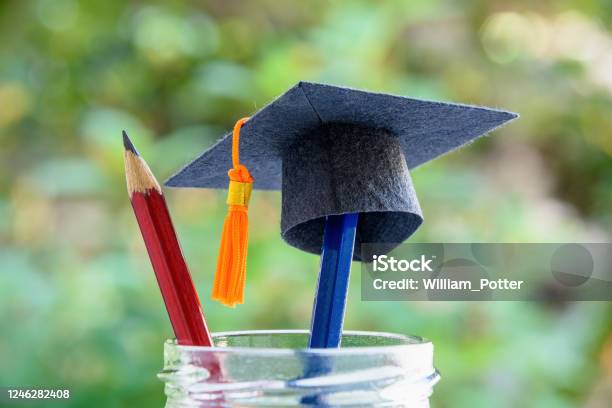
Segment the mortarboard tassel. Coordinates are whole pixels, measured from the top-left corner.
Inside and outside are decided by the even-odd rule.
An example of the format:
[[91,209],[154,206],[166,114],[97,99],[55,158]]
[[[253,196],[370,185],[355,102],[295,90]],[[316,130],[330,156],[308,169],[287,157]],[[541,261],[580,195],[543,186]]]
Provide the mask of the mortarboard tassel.
[[236,122],[233,130],[232,143],[232,159],[233,167],[228,173],[230,179],[227,199],[228,213],[224,222],[215,277],[213,287],[212,298],[225,305],[232,307],[243,302],[246,271],[246,263],[248,244],[248,206],[252,188],[253,179],[247,168],[239,162],[239,137],[241,128],[248,118],[242,118]]

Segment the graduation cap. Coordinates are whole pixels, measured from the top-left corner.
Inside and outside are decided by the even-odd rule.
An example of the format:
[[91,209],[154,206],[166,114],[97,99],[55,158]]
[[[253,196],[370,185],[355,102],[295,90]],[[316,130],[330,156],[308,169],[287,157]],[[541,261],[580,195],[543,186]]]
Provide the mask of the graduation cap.
[[[321,253],[326,216],[358,212],[359,219],[356,231],[353,260],[362,260],[361,243],[386,244],[389,251],[414,233],[423,221],[422,213],[411,179],[410,170],[439,156],[455,149],[517,117],[516,113],[474,106],[428,101],[308,82],[300,82],[248,119],[239,121],[233,132],[228,134],[169,179],[165,184],[172,187],[227,188],[229,168],[232,184],[228,198],[230,211],[247,207],[251,189],[282,190],[281,235],[286,242],[295,247],[316,254]],[[234,262],[244,275],[246,240],[241,234],[240,242],[222,244],[221,252],[232,254],[244,253],[232,261],[220,256],[227,270]],[[242,303],[241,289],[234,285],[243,285],[244,279],[225,276],[222,291],[230,294],[213,296],[225,303]],[[244,221],[233,220],[234,231],[245,226]],[[223,274],[218,265],[215,286],[219,275]]]

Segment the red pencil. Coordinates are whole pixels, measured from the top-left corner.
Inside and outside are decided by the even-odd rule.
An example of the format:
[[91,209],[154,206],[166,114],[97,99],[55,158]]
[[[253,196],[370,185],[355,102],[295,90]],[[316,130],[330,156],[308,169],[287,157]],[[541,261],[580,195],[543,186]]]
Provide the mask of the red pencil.
[[161,188],[145,161],[141,158],[124,130],[123,139],[125,150],[124,155],[128,193],[161,291],[177,342],[182,345],[212,346],[213,344],[197,294],[179,244]]

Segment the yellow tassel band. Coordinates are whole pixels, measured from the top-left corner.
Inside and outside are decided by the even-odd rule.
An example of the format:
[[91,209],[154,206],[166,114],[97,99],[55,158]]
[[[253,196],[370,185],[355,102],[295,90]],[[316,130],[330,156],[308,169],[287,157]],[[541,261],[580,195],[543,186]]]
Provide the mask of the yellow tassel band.
[[230,180],[227,198],[226,203],[229,205],[234,205],[247,207],[249,203],[253,186],[252,182],[242,182]]

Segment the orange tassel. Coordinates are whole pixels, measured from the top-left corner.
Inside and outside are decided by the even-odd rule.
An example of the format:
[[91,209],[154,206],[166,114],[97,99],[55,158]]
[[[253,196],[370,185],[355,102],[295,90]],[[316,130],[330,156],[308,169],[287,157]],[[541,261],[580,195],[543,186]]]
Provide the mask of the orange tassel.
[[230,180],[227,199],[228,209],[228,214],[225,220],[222,234],[216,271],[213,287],[212,298],[228,306],[233,307],[237,304],[242,304],[244,300],[244,291],[246,272],[246,264],[248,244],[248,205],[252,189],[253,178],[246,167],[239,162],[239,135],[241,127],[249,118],[242,118],[234,125],[232,144],[232,157],[233,167],[228,173]]

